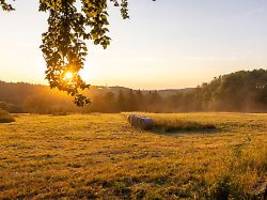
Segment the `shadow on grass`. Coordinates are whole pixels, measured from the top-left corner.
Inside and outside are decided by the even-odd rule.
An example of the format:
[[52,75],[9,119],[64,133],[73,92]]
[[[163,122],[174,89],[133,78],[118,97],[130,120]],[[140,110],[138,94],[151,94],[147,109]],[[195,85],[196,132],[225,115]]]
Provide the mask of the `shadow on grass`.
[[219,127],[218,129],[214,124],[202,124],[197,122],[183,121],[179,121],[181,122],[176,122],[176,124],[163,124],[165,123],[159,124],[155,124],[151,130],[153,132],[159,134],[165,134],[169,135],[180,134],[192,133],[190,134],[197,133],[215,133],[220,131]]

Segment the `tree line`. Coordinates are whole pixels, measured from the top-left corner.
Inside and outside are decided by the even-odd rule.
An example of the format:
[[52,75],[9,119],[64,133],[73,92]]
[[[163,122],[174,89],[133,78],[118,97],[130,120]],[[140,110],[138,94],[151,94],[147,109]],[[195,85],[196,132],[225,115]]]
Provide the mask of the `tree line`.
[[156,91],[134,90],[125,88],[115,87],[110,88],[106,87],[100,87],[92,86],[85,95],[90,97],[92,103],[82,109],[74,105],[71,97],[55,89],[51,90],[49,87],[41,85],[33,85],[25,83],[12,83],[0,82],[0,108],[13,112],[49,113],[98,112],[104,112],[108,113],[137,111],[146,112],[189,112],[212,111],[226,111],[249,112],[267,112],[267,70],[261,69],[250,71],[241,71],[217,77],[208,83],[203,83],[202,85],[192,89],[178,90],[170,90],[166,95],[166,91]]

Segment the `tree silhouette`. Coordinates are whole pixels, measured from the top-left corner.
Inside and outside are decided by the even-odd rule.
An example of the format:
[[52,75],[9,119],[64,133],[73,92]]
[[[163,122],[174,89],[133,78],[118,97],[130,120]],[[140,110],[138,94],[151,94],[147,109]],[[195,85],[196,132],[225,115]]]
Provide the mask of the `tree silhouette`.
[[[46,78],[49,82],[51,88],[58,88],[59,90],[64,91],[71,95],[75,98],[75,102],[78,106],[82,106],[90,102],[88,98],[82,94],[83,90],[89,87],[80,77],[79,72],[84,66],[84,63],[87,52],[86,40],[91,40],[96,45],[101,45],[105,50],[110,44],[111,39],[108,35],[109,16],[107,10],[109,1],[116,7],[120,7],[121,14],[123,19],[129,18],[128,11],[128,0],[45,0],[39,0],[39,11],[49,13],[48,22],[48,31],[42,34],[42,44],[40,47],[42,51],[47,65]],[[0,0],[0,6],[3,10],[8,11],[14,10],[11,4],[4,0]],[[67,79],[64,78],[66,73],[72,73],[72,79]]]
[[120,112],[121,111],[126,111],[127,108],[125,95],[124,94],[122,90],[119,90],[119,92],[117,100],[117,106]]
[[6,3],[6,0],[0,0],[0,8],[1,6],[3,10],[8,11],[14,10],[14,9],[11,5],[11,4]]

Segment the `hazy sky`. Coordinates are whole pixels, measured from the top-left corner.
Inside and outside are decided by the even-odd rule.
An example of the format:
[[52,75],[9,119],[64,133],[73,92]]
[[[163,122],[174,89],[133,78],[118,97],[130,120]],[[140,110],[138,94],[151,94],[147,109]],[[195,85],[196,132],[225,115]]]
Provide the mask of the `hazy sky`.
[[[267,0],[158,0],[154,3],[150,0],[129,0],[131,20],[122,21],[118,12],[113,7],[110,11],[111,19],[110,35],[113,40],[107,51],[89,44],[89,53],[83,75],[89,83],[100,85],[120,85],[134,88],[149,89],[177,88],[192,87],[210,80],[215,76],[243,69],[263,68],[267,66]],[[17,0],[15,4],[16,12],[12,13],[5,13],[1,12],[0,17],[0,80],[11,81],[21,81],[39,83],[47,83],[44,79],[45,66],[39,46],[41,42],[41,33],[47,29],[46,15],[38,12],[38,0]]]

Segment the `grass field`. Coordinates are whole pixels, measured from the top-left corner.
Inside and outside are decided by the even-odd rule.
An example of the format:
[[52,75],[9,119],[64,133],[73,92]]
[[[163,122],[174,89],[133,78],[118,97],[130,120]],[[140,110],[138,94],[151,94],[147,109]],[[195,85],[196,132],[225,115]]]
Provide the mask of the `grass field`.
[[[0,199],[255,199],[259,192],[258,199],[263,198],[264,189],[267,178],[267,114],[211,113],[193,113],[191,114],[146,114],[154,119],[158,127],[173,127],[170,132],[160,128],[155,131],[141,132],[133,128],[128,124],[124,114],[100,114],[57,116],[33,115],[16,115],[16,123],[0,124]],[[212,125],[217,128],[212,131],[200,128],[204,125]]]

